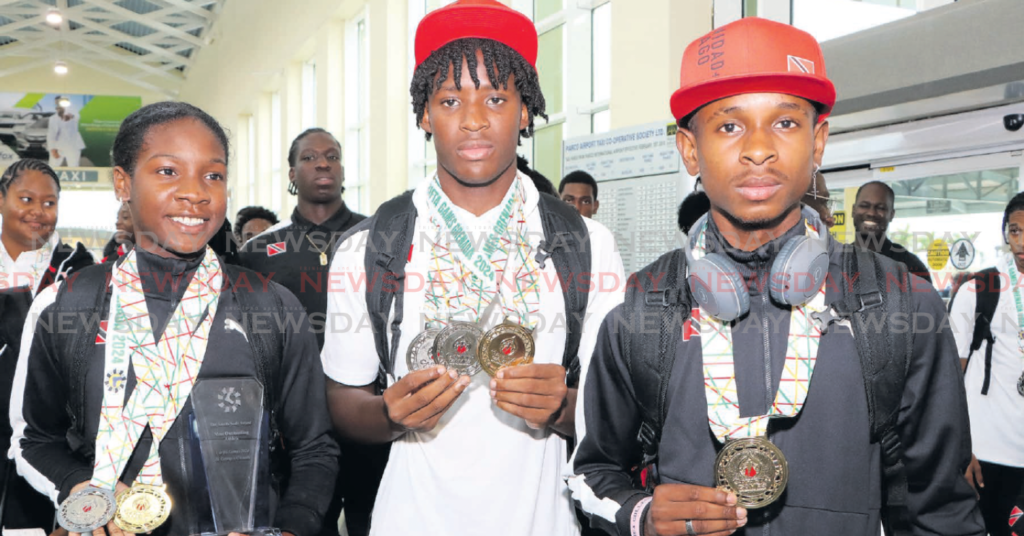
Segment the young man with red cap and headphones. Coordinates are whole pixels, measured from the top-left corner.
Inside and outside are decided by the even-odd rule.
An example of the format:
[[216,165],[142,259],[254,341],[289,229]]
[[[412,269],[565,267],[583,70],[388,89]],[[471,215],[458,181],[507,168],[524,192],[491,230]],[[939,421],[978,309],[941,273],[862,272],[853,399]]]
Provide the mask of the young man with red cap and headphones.
[[[929,285],[889,259],[847,248],[830,239],[816,212],[800,204],[821,161],[828,134],[827,117],[836,99],[818,43],[804,31],[763,19],[746,18],[717,29],[692,43],[684,53],[680,88],[670,101],[678,126],[677,145],[689,174],[700,175],[711,205],[711,212],[693,225],[682,249],[671,252],[637,274],[639,289],[627,284],[625,304],[608,315],[580,389],[576,449],[569,486],[592,524],[618,536],[721,535],[878,535],[884,521],[887,534],[983,535],[984,530],[974,494],[963,475],[971,456],[965,400],[956,351],[941,301]],[[636,467],[645,467],[640,480],[632,477]]]
[[438,173],[412,190],[383,204],[375,215],[342,236],[330,272],[348,274],[328,297],[328,318],[352,318],[351,329],[328,327],[322,358],[329,379],[328,396],[336,429],[345,437],[367,443],[394,442],[372,514],[370,534],[382,536],[485,534],[492,536],[574,536],[580,532],[563,474],[574,426],[577,377],[592,353],[601,319],[622,300],[621,288],[610,292],[590,291],[590,272],[624,281],[621,261],[610,232],[555,197],[539,193],[528,176],[516,172],[519,139],[532,135],[534,116],[547,117],[535,66],[538,36],[530,19],[494,0],[461,0],[426,15],[415,32],[416,68],[410,89],[418,125],[436,145]]

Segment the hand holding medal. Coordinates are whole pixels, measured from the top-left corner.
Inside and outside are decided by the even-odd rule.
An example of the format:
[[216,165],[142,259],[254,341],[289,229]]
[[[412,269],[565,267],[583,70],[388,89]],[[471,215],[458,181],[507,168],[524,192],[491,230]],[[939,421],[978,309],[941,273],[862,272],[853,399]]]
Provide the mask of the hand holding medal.
[[565,383],[566,370],[561,366],[553,364],[530,364],[505,368],[499,371],[490,384],[492,398],[498,407],[511,414],[523,418],[530,428],[541,429],[554,425],[565,412],[575,410],[566,406],[568,389]]
[[[812,320],[814,314],[826,310],[824,279],[820,288],[803,304],[792,307],[785,364],[777,393],[766,414],[753,417],[741,417],[736,379],[732,322],[720,320],[701,307],[699,312],[704,382],[709,425],[716,438],[724,444],[715,461],[715,486],[736,495],[741,506],[752,509],[765,507],[781,497],[788,483],[788,463],[782,451],[767,438],[770,419],[794,417],[800,413],[807,397],[820,343],[821,329]],[[705,255],[706,222],[698,232],[696,246],[692,251],[693,258],[698,259]],[[809,223],[805,223],[808,236],[816,232]]]
[[447,369],[442,366],[436,366],[431,368],[412,372],[384,391],[383,396],[385,414],[392,426],[401,432],[412,431],[428,432],[434,428],[445,413],[470,383],[470,377],[464,375],[460,377],[454,369]]
[[737,496],[719,489],[683,484],[663,484],[655,488],[651,504],[643,523],[643,535],[648,536],[728,535],[747,524],[747,510],[737,505]]

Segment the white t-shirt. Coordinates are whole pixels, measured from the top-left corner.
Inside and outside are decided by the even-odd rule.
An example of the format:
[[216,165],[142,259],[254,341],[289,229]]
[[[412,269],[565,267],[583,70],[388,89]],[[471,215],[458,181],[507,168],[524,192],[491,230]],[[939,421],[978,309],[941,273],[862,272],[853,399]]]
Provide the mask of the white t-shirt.
[[[579,532],[569,493],[560,473],[567,457],[565,441],[550,430],[531,430],[522,419],[507,413],[493,404],[489,392],[490,377],[482,371],[474,376],[472,382],[430,433],[408,433],[394,442],[372,515],[371,536],[383,536],[485,534],[489,536],[573,536]],[[331,265],[332,285],[328,300],[328,322],[322,358],[326,375],[340,384],[361,387],[375,382],[379,362],[366,312],[365,285],[364,249],[368,231],[360,231],[341,244]],[[424,181],[414,192],[413,201],[418,213],[411,255],[407,270],[402,332],[397,351],[394,375],[399,378],[407,374],[406,353],[409,343],[423,328],[425,286],[430,258],[430,242],[436,231],[429,226],[426,189],[431,181]],[[590,361],[601,321],[608,312],[623,300],[625,284],[621,259],[610,232],[599,223],[585,219],[591,237],[592,273],[603,276],[606,291],[589,292],[588,308],[579,353],[583,365]],[[565,308],[553,261],[549,259],[540,275],[540,321],[534,333],[536,342],[535,363],[561,364],[565,340]],[[529,178],[521,175],[526,193],[525,210],[532,256],[544,235],[538,205],[539,195]],[[494,224],[501,210],[500,206],[478,217],[457,207],[454,212],[474,243]],[[485,314],[484,330],[502,322],[494,301]]]
[[[1024,370],[1024,358],[1018,345],[1019,327],[1013,293],[1005,291],[1000,293],[991,326],[994,342],[989,390],[987,395],[981,394],[985,373],[986,342],[972,355],[965,374],[965,383],[971,427],[973,452],[979,460],[1007,466],[1024,467],[1024,429],[1015,424],[1024,412],[1024,397],[1017,392],[1017,382]],[[959,289],[950,309],[950,324],[953,329],[959,356],[968,358],[975,324],[974,319],[977,296],[976,282],[972,281]],[[1007,256],[1002,256],[996,264],[1005,286],[1009,286]]]
[[34,293],[49,266],[56,248],[61,242],[58,234],[55,230],[46,244],[38,249],[31,251],[22,252],[17,259],[12,259],[0,241],[0,290],[21,287],[30,287]]

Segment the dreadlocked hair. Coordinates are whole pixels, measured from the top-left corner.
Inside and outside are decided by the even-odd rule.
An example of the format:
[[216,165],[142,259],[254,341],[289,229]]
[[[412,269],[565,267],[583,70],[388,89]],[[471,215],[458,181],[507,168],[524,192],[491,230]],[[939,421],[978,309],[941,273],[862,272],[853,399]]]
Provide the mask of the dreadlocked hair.
[[[488,39],[464,38],[452,42],[435,51],[417,67],[414,73],[410,89],[417,126],[421,125],[429,96],[440,88],[450,75],[457,89],[461,90],[461,75],[464,58],[470,75],[478,90],[481,83],[477,75],[477,51],[481,51],[489,81],[493,87],[508,89],[509,75],[515,75],[515,87],[528,111],[529,125],[519,133],[527,139],[533,135],[535,115],[547,120],[546,105],[536,70],[518,53],[503,43]],[[428,131],[425,136],[428,141],[433,137]]]
[[0,177],[0,194],[6,196],[11,184],[26,171],[36,171],[46,174],[54,180],[58,193],[61,191],[61,185],[59,179],[53,168],[45,162],[34,159],[22,159],[17,161],[7,168]]

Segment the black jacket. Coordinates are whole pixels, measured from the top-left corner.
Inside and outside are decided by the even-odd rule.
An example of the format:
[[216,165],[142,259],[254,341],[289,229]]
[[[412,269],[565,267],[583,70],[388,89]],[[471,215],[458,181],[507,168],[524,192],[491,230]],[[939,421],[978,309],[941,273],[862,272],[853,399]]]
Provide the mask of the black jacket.
[[[860,363],[850,328],[840,325],[823,334],[805,407],[795,419],[773,419],[767,437],[782,450],[789,463],[789,481],[783,496],[771,507],[750,511],[748,525],[735,534],[751,536],[836,534],[866,536],[879,534],[882,485],[879,445],[870,443],[868,412]],[[915,330],[913,350],[898,425],[909,482],[909,505],[914,534],[983,535],[985,531],[972,490],[963,476],[971,455],[966,401],[955,346],[941,301],[928,283],[912,277]],[[641,419],[622,352],[622,341],[614,326],[621,307],[607,316],[582,388],[584,422],[576,428],[584,432],[575,456],[570,484],[575,499],[596,525],[615,535],[628,536],[634,505],[650,494],[633,486],[629,471],[641,458],[637,435]],[[659,446],[660,483],[685,483],[713,487],[714,459],[721,446],[709,430],[702,366],[700,335],[679,342],[668,387],[667,415]],[[765,415],[779,385],[786,352],[791,308],[774,303],[763,286],[751,283],[751,311],[733,324],[738,394],[743,417]],[[752,253],[723,248],[748,278],[754,273],[762,283],[781,244],[803,225]],[[844,279],[840,249],[832,245],[826,303],[838,301]],[[709,248],[719,248],[722,241],[713,231],[708,233]]]
[[[35,295],[44,288],[65,277],[75,277],[76,273],[94,263],[93,257],[80,242],[73,247],[62,242],[55,248],[47,271],[33,288],[26,286],[0,290],[0,347],[2,354],[0,361],[0,448],[4,454],[0,458],[0,479],[8,470],[9,460],[6,454],[10,445],[12,431],[9,414],[11,389],[17,364],[25,321]],[[8,528],[23,528],[44,527],[48,529],[52,523],[53,509],[28,489],[27,484],[12,471],[6,484],[8,495],[2,514],[4,526]]]
[[[347,230],[367,217],[351,211],[345,203],[337,212],[322,224],[317,225],[306,219],[295,209],[289,222],[283,222],[254,237],[244,244],[239,254],[239,265],[266,275],[292,292],[310,315],[311,324],[314,329],[319,348],[323,347],[327,296],[330,289],[329,267],[337,240]],[[327,264],[320,263],[321,251],[327,255]]]
[[[333,490],[339,448],[331,438],[322,371],[314,338],[309,333],[306,315],[297,300],[285,289],[271,282],[265,291],[277,293],[284,307],[275,318],[287,319],[282,325],[272,321],[256,325],[282,330],[283,350],[278,378],[268,378],[268,383],[278,386],[276,420],[284,452],[290,467],[290,480],[284,490],[275,489],[258,497],[257,526],[273,526],[300,536],[309,536],[318,530]],[[76,437],[68,412],[67,392],[73,380],[65,374],[72,356],[66,355],[53,331],[69,320],[61,317],[57,302],[46,308],[37,323],[27,366],[25,388],[12,397],[26,424],[15,454],[19,466],[36,488],[62,501],[73,486],[90,478],[104,384],[104,337],[99,335],[84,377],[85,401],[82,437]],[[191,397],[160,446],[164,479],[175,506],[168,522],[154,533],[182,536],[212,529],[209,503],[198,498],[194,491],[206,485],[194,471],[197,442],[188,425],[193,414]],[[204,361],[198,378],[239,377],[257,378],[255,359],[241,327],[239,305],[232,290],[225,290],[220,298]],[[155,337],[161,334],[199,261],[166,260],[140,251],[139,262]],[[147,457],[151,437],[147,429],[120,480],[131,483]],[[59,293],[95,291],[71,285],[64,285]],[[129,369],[126,400],[135,384],[134,372]],[[255,291],[263,291],[258,280],[248,282]],[[270,441],[268,432],[262,448],[266,457]],[[110,270],[111,265],[100,265],[92,270]],[[99,318],[106,319],[107,311],[102,311]]]
[[932,283],[928,267],[922,262],[918,256],[908,250],[902,245],[894,243],[890,240],[886,238],[881,247],[879,253],[896,261],[904,263],[910,272]]

